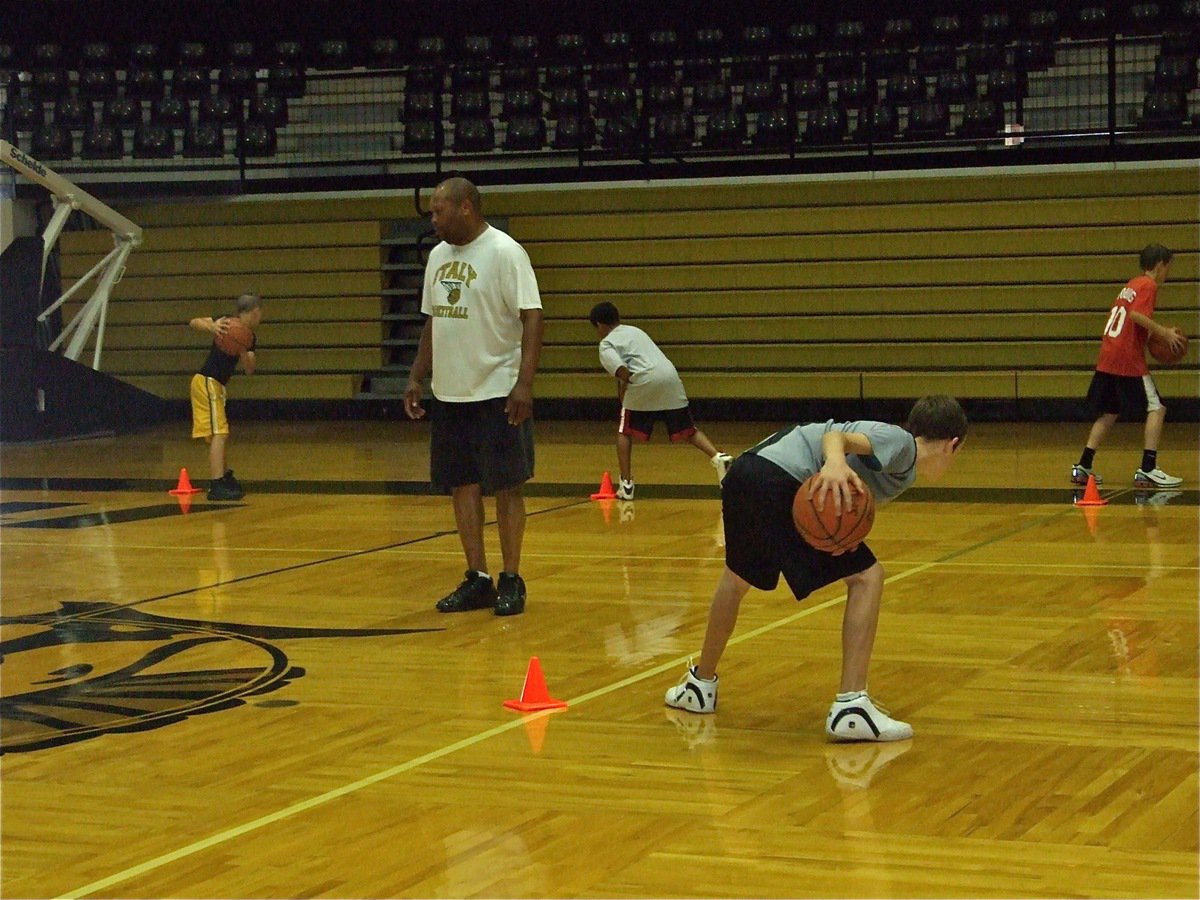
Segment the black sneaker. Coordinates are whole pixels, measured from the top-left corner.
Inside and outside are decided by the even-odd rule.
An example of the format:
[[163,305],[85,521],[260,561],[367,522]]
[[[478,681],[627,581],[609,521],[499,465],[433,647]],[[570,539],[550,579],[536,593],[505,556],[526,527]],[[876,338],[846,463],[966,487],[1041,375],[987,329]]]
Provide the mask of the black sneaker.
[[498,599],[496,600],[494,612],[496,616],[505,616],[518,615],[524,612],[526,597],[526,587],[522,578],[518,574],[501,573],[499,577],[498,590]]
[[490,578],[469,570],[465,574],[463,582],[450,594],[437,602],[436,609],[440,612],[460,612],[495,607],[498,593]]
[[221,478],[212,481],[207,496],[210,501],[235,501],[244,498],[244,493],[239,483],[233,477],[232,470],[228,470]]

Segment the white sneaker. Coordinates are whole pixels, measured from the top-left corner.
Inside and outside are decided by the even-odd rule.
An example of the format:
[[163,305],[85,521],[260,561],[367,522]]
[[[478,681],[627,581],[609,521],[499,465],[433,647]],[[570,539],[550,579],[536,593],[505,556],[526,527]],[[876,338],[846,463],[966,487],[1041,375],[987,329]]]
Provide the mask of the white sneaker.
[[1083,486],[1087,484],[1089,475],[1095,478],[1095,482],[1098,486],[1103,484],[1103,478],[1093,470],[1076,464],[1072,466],[1071,479],[1071,483]]
[[1147,472],[1140,468],[1134,474],[1134,485],[1138,487],[1159,488],[1173,488],[1179,486],[1182,482],[1182,478],[1169,475],[1158,467]]
[[689,666],[684,680],[678,685],[668,690],[665,695],[665,702],[667,706],[695,713],[709,714],[714,712],[717,704],[717,676],[710,681],[702,680],[695,675],[695,666]]
[[719,452],[710,458],[710,462],[716,471],[719,483],[723,482],[725,476],[733,461],[733,456]]
[[891,718],[886,711],[877,706],[866,692],[862,691],[845,700],[834,700],[827,718],[826,732],[835,741],[893,741],[911,738],[914,732],[909,724]]
[[632,501],[634,498],[635,489],[633,480],[627,480],[621,479],[617,488],[616,495],[618,500]]

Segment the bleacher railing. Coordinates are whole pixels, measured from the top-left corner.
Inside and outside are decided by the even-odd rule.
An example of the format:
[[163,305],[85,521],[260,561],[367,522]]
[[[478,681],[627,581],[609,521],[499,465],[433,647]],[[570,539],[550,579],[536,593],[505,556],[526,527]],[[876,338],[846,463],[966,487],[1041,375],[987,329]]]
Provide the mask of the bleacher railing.
[[[539,63],[527,96],[516,99],[504,90],[520,66],[505,64],[306,71],[299,83],[275,87],[262,80],[198,141],[203,110],[195,97],[188,103],[185,122],[153,123],[148,102],[142,112],[144,131],[160,124],[156,144],[130,147],[128,137],[144,144],[141,128],[125,124],[118,158],[86,158],[83,129],[73,130],[57,168],[86,183],[139,181],[149,191],[257,190],[287,184],[413,186],[451,170],[485,173],[492,183],[779,173],[1191,157],[1200,145],[1200,107],[1195,54],[1179,53],[1182,64],[1165,84],[1161,61],[1168,55],[1161,36],[1110,37],[1031,46],[1014,40],[992,61],[972,58],[970,45],[954,49],[955,71],[966,75],[943,85],[935,72],[917,70],[917,49],[909,49],[904,72],[919,76],[921,97],[894,98],[890,79],[866,50],[848,73],[833,74],[834,52],[817,53],[808,87],[815,87],[817,99],[802,96],[794,58],[783,52],[753,60],[718,58],[707,82],[726,86],[714,99],[694,84],[674,78],[679,92],[657,90],[654,69],[645,61],[580,63],[564,96],[548,83],[551,65]],[[16,130],[9,116],[6,136],[22,151],[36,154],[35,133]],[[742,64],[755,63],[768,82],[766,101],[754,94]],[[582,108],[576,115],[564,108],[573,88]],[[684,72],[684,59],[673,59],[670,68]]]

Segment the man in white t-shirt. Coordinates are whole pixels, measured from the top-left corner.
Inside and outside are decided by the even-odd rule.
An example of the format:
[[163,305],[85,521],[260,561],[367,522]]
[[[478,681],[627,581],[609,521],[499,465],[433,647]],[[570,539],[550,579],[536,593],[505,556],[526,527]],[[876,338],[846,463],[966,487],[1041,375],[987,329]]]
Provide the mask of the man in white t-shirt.
[[618,398],[622,405],[617,440],[620,481],[617,491],[618,499],[633,500],[635,488],[631,471],[632,437],[648,441],[656,420],[663,419],[671,441],[687,441],[706,455],[717,472],[719,482],[732,463],[732,457],[717,450],[705,434],[695,426],[684,387],[675,367],[653,340],[642,329],[621,323],[618,308],[610,302],[600,302],[593,307],[588,318],[600,337],[599,351],[601,366],[617,379]]
[[[543,326],[540,294],[528,255],[514,239],[485,222],[479,190],[465,178],[453,177],[437,185],[430,203],[432,226],[442,241],[430,253],[425,274],[421,313],[427,316],[404,396],[406,414],[413,419],[424,417],[422,381],[432,369],[432,390],[436,401],[431,414],[431,481],[435,488],[452,496],[456,524],[468,567],[463,583],[436,604],[441,613],[490,608],[499,616],[522,614],[527,593],[519,568],[525,517],[522,484],[533,476],[532,385],[540,354]],[[504,568],[495,585],[489,573],[483,541],[483,494],[494,494]]]

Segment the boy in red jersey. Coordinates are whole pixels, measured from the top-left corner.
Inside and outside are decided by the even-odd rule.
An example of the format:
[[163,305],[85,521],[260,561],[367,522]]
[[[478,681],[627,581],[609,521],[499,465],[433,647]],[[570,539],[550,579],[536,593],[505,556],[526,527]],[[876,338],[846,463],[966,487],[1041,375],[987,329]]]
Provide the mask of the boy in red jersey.
[[1085,449],[1071,473],[1072,483],[1085,485],[1091,474],[1099,485],[1103,479],[1092,470],[1095,451],[1119,416],[1135,420],[1145,418],[1145,436],[1142,462],[1133,479],[1135,486],[1146,488],[1171,488],[1179,485],[1183,479],[1167,474],[1157,466],[1157,449],[1166,413],[1144,359],[1148,336],[1154,332],[1177,350],[1183,339],[1173,331],[1152,320],[1158,288],[1166,279],[1174,253],[1161,244],[1150,244],[1140,253],[1140,263],[1143,274],[1130,280],[1114,302],[1104,329],[1099,357],[1087,397],[1089,405],[1098,417],[1092,426]]

